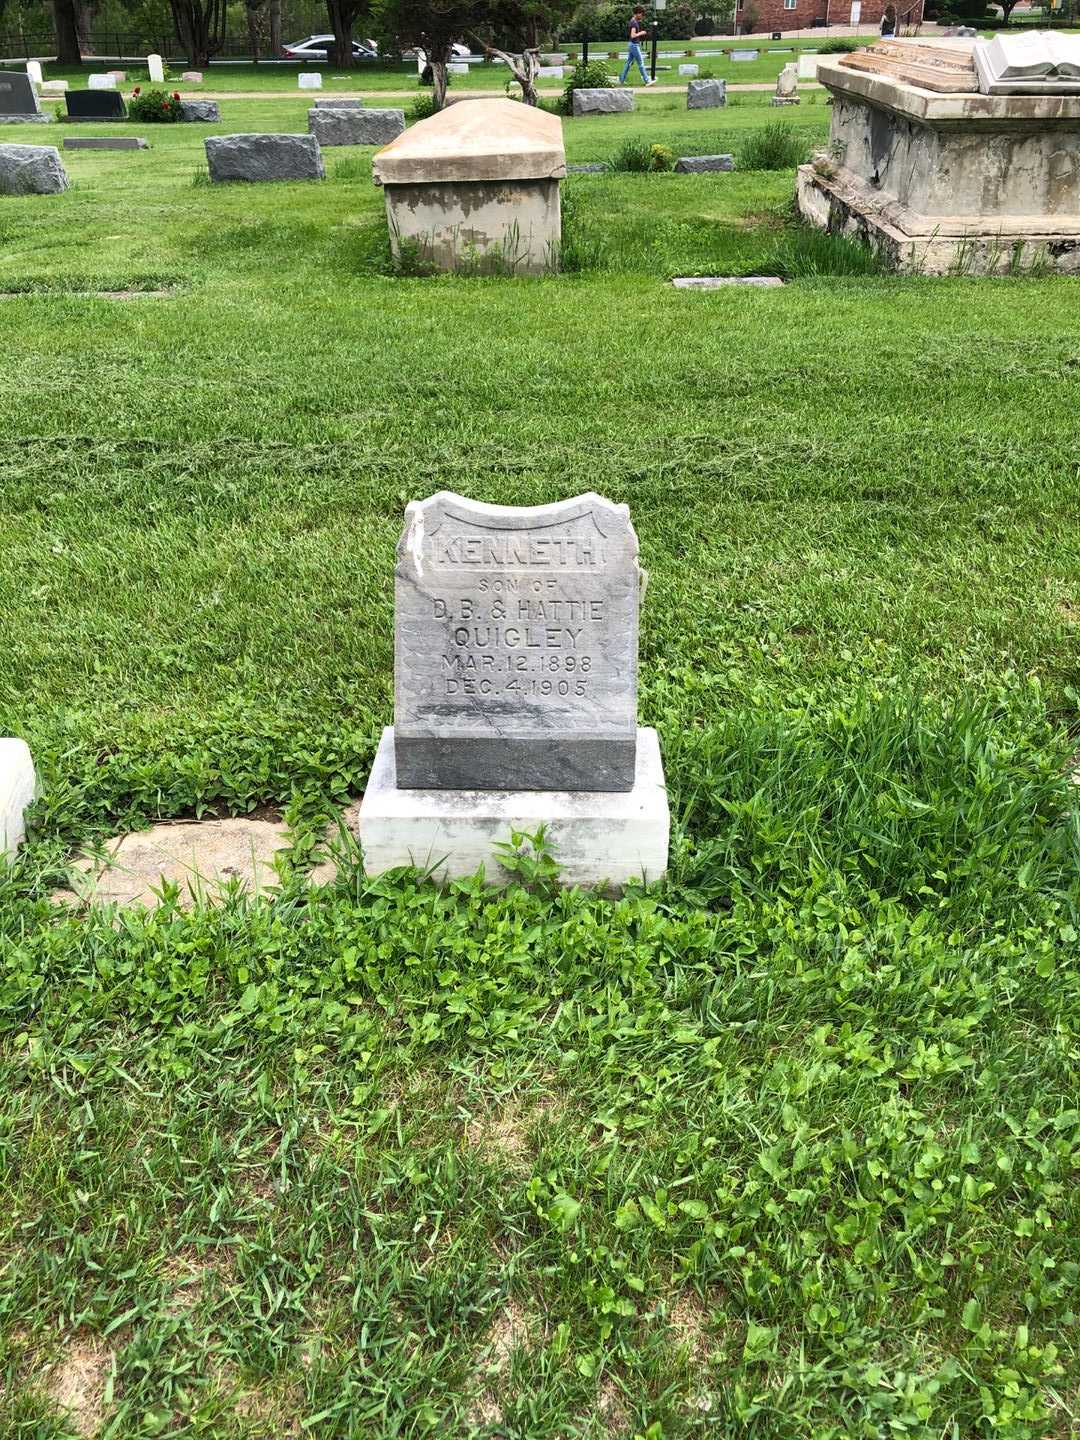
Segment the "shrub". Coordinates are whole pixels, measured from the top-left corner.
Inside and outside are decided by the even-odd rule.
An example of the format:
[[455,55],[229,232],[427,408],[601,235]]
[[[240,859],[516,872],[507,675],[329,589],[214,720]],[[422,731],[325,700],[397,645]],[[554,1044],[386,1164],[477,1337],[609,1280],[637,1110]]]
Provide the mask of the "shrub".
[[[621,36],[628,33],[628,25],[636,0],[622,0],[618,4],[602,3],[595,9],[583,7],[578,17],[558,30],[560,43],[580,43],[586,38]],[[692,38],[697,9],[685,0],[675,0],[662,11],[651,11],[650,15],[657,25],[658,38],[662,40],[686,40]]]
[[560,104],[561,113],[568,115],[573,114],[573,90],[580,88],[609,88],[613,83],[613,79],[604,61],[589,61],[586,65],[579,61],[574,67],[564,89]]
[[127,106],[128,118],[143,123],[174,123],[183,120],[182,102],[178,91],[170,93],[160,90],[143,91],[140,87],[135,87]]
[[433,94],[420,94],[412,103],[409,109],[409,119],[414,122],[429,118],[437,112],[437,108]]
[[842,38],[835,38],[824,42],[817,47],[817,54],[822,55],[845,53],[851,53],[861,48],[855,40]]
[[787,123],[776,121],[747,134],[737,151],[737,169],[742,170],[781,170],[792,169],[807,160],[808,144],[806,139],[792,130]]
[[659,173],[672,171],[676,163],[676,155],[670,147],[659,144],[653,144],[650,148],[650,170]]
[[656,173],[674,170],[676,159],[675,152],[666,146],[638,139],[627,139],[616,151],[610,163],[613,170],[623,172],[644,173],[649,172]]

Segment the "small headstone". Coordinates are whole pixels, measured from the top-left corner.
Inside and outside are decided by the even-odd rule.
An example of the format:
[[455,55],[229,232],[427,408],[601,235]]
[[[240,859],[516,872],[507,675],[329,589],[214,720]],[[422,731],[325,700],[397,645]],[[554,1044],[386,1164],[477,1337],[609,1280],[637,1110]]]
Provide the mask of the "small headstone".
[[733,62],[747,62],[756,61],[759,57],[759,51],[756,49],[736,49],[731,51],[730,57]]
[[111,73],[95,73],[88,76],[88,89],[93,90],[114,90],[118,87],[116,77]]
[[733,154],[717,154],[712,155],[685,157],[680,157],[677,161],[674,168],[676,173],[696,173],[727,172],[735,170],[735,162]]
[[165,79],[163,57],[159,54],[153,53],[147,56],[147,62],[150,84],[163,84]]
[[563,67],[559,66],[540,66],[537,71],[538,78],[563,78]]
[[461,75],[468,75],[470,72],[468,63],[448,63],[446,69],[448,74]]
[[190,84],[203,84],[203,72],[190,70],[182,72],[181,76],[181,80]]
[[[25,834],[25,812],[35,798],[36,780],[30,750],[22,739],[2,738],[0,742],[0,858],[13,856],[23,841]],[[17,147],[0,147],[5,150]]]
[[577,88],[572,91],[573,116],[578,117],[599,114],[632,112],[635,108],[633,91],[604,87],[606,88]]
[[41,111],[35,88],[29,75],[21,72],[0,71],[0,124],[48,123],[52,118]]
[[36,87],[40,87],[43,82],[43,77],[42,68],[40,62],[36,60],[28,60],[26,63],[26,73]]
[[70,90],[64,95],[68,121],[104,121],[108,120],[121,121],[126,119],[126,110],[122,96],[116,90]]
[[715,79],[691,80],[687,88],[687,109],[718,108],[726,106],[726,81]]
[[322,88],[322,76],[320,72],[304,72],[299,74],[298,79],[298,87],[303,90]]
[[818,56],[814,54],[801,54],[798,61],[798,79],[803,80],[814,81],[817,77]]
[[204,142],[211,182],[243,181],[252,182],[325,179],[325,171],[317,139],[313,135],[259,134],[208,137]]
[[126,71],[117,69],[106,72],[114,78],[118,86],[119,85],[126,83],[127,77]]
[[676,277],[671,283],[675,288],[688,289],[715,289],[736,286],[744,286],[760,288],[773,288],[783,286],[784,282],[781,278],[773,276],[744,276],[740,277]]
[[42,97],[61,97],[69,88],[69,82],[65,80],[44,80],[40,87],[39,92]]
[[325,108],[308,110],[308,128],[322,146],[371,145],[385,145],[405,131],[405,117],[403,109],[350,109],[334,110]]
[[314,101],[314,109],[358,109],[363,107],[363,100],[359,98],[319,98]]
[[116,136],[112,137],[67,137],[63,142],[65,150],[132,150],[149,148],[147,141],[137,137]]
[[182,122],[219,123],[221,119],[218,102],[207,100],[189,100],[185,99],[180,101]]
[[634,783],[635,760],[638,608],[642,582],[637,543],[627,508],[590,493],[565,502],[535,507],[488,506],[442,491],[427,501],[410,503],[398,552],[396,591],[395,740],[398,786],[423,789],[628,790]]
[[68,180],[57,147],[48,146],[0,145],[0,195],[48,194],[60,193],[67,188]]
[[798,67],[796,63],[792,62],[783,66],[777,78],[775,93],[770,102],[772,106],[779,106],[796,105],[800,103],[800,98],[797,93]]
[[570,57],[568,53],[562,52],[557,52],[548,54],[542,54],[540,58],[543,64],[547,66],[563,66],[569,61]]
[[623,885],[660,879],[666,869],[670,823],[657,732],[636,725],[638,610],[644,580],[628,509],[592,493],[536,508],[487,505],[444,492],[408,506],[397,554],[395,625],[395,724],[383,734],[359,814],[359,837],[368,874],[413,863],[438,879],[484,872],[497,885],[513,877],[500,863],[499,847],[515,830],[531,834],[543,824],[563,885]]
[[683,76],[692,77],[699,75],[699,68],[698,64],[680,64],[678,67],[678,73]]

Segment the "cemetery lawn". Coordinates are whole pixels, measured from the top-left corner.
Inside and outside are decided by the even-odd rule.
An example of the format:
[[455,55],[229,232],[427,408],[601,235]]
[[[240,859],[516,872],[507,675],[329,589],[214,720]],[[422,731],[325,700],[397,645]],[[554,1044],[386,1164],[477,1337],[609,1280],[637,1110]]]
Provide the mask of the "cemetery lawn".
[[[389,276],[368,154],[329,151],[326,184],[211,188],[202,175],[206,133],[304,127],[305,101],[235,102],[222,126],[148,129],[150,152],[69,154],[66,195],[0,201],[0,732],[29,740],[43,781],[31,842],[0,878],[0,1436],[581,1436],[1066,1437],[1078,1424],[1080,817],[1074,773],[1080,691],[1080,317],[1069,280],[924,280],[837,273],[852,257],[809,246],[786,218],[793,173],[572,177],[565,187],[582,270],[548,281]],[[642,620],[640,718],[661,730],[675,831],[669,881],[621,900],[463,884],[439,894],[411,875],[365,881],[348,834],[337,836],[338,880],[312,889],[305,876],[343,805],[360,793],[392,701],[392,559],[405,503],[442,487],[502,503],[539,503],[593,488],[630,505],[651,579]],[[154,818],[270,811],[287,817],[293,841],[276,900],[84,916],[50,900],[78,848]],[[630,136],[719,151],[775,117],[763,103],[695,117],[653,98],[634,116],[566,124],[570,160],[602,159]],[[666,278],[691,271],[795,275],[778,290],[673,291]],[[790,121],[817,142],[828,111],[805,103]],[[4,133],[34,144],[91,126]]]

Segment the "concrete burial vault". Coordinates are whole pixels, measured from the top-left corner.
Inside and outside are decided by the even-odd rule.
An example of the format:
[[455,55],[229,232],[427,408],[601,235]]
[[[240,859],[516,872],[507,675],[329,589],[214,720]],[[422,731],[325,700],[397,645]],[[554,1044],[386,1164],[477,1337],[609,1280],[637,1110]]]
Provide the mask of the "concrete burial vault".
[[541,274],[556,267],[561,230],[559,184],[566,171],[561,121],[556,115],[508,99],[461,101],[410,128],[376,155],[373,167],[374,182],[384,187],[392,248],[397,256],[406,245],[416,246],[422,258],[444,270],[472,267],[518,274]]

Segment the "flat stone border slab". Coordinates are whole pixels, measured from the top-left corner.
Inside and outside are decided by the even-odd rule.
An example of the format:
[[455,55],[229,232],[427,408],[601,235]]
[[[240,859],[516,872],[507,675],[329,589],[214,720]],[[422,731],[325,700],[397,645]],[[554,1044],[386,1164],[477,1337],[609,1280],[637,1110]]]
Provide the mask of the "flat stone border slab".
[[511,829],[532,833],[545,824],[563,887],[606,887],[616,890],[643,879],[653,884],[667,872],[670,819],[658,735],[653,728],[638,728],[636,773],[633,789],[623,793],[546,791],[405,790],[397,788],[393,727],[385,728],[360,810],[359,833],[366,874],[375,875],[404,866],[417,866],[439,880],[471,876],[483,865],[488,882],[504,886],[515,879],[499,865],[495,844],[509,840]]
[[198,899],[218,904],[224,891],[235,881],[247,892],[259,893],[280,884],[273,860],[289,846],[288,830],[284,822],[233,817],[219,820],[167,822],[108,841],[101,856],[86,855],[72,865],[69,890],[57,892],[52,899],[64,903],[104,904],[157,906],[165,885],[179,886],[181,906],[189,909]]
[[66,137],[63,142],[65,150],[136,150],[149,148],[147,140],[136,137]]
[[25,812],[34,799],[36,792],[36,778],[30,750],[24,740],[14,738],[0,738],[0,858],[13,856],[25,837]]
[[736,167],[734,156],[730,154],[718,154],[714,155],[679,157],[674,168],[676,173],[709,173],[734,171]]
[[670,282],[675,288],[686,289],[716,289],[734,286],[746,286],[762,288],[773,288],[782,287],[786,282],[779,277],[769,276],[748,276],[744,277],[677,277]]

